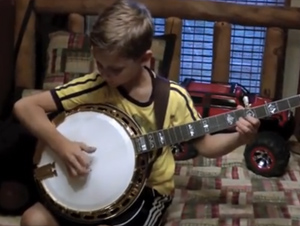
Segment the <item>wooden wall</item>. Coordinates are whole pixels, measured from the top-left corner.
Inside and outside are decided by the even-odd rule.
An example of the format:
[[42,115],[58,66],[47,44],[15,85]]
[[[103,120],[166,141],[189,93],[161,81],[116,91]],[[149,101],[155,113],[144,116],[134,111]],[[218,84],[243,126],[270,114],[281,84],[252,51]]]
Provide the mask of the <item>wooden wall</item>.
[[[278,7],[247,5],[243,5],[205,0],[200,1],[186,0],[138,0],[147,6],[154,17],[162,17],[167,18],[166,29],[165,33],[176,33],[180,37],[182,19],[191,19],[213,21],[218,21],[215,23],[214,44],[214,53],[213,62],[214,66],[219,65],[219,67],[213,67],[212,72],[212,79],[215,81],[228,81],[229,71],[231,28],[232,24],[267,27],[267,34],[262,69],[261,88],[260,92],[262,96],[273,98],[281,98],[282,82],[285,49],[286,29],[300,29],[300,9],[295,7]],[[35,11],[37,14],[50,13],[63,14],[76,13],[84,15],[94,15],[98,13],[100,8],[104,8],[110,5],[113,1],[95,0],[35,0]],[[16,85],[28,88],[33,88],[35,83],[35,63],[32,57],[28,57],[28,55],[34,56],[35,48],[35,14],[32,14],[28,29],[26,31],[21,48],[21,53],[18,58],[17,79]],[[17,0],[16,24],[15,29],[17,34],[20,26],[21,20],[25,10],[24,6],[26,6],[29,0]],[[180,40],[176,44],[176,48],[172,64],[172,74],[176,74],[179,69],[180,55]],[[289,0],[286,0],[286,6],[290,5]],[[174,80],[178,80],[178,78],[170,77]]]

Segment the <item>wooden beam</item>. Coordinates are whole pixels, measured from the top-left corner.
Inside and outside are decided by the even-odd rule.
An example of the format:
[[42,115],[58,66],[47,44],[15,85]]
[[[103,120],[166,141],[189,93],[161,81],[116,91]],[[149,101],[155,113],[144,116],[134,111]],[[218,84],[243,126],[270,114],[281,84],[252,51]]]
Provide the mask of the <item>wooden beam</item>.
[[214,30],[213,51],[213,55],[212,76],[212,81],[217,82],[222,82],[226,83],[229,82],[230,65],[231,49],[231,28],[232,28],[231,24],[224,22],[216,22],[214,26]]
[[182,41],[181,37],[182,31],[182,20],[178,18],[171,17],[171,18],[166,19],[165,30],[165,34],[174,34],[177,36],[172,60],[168,77],[171,81],[172,80],[176,82],[179,82],[180,73],[181,53],[181,45]]
[[85,25],[84,18],[85,17],[79,14],[78,14],[73,13],[68,16],[68,30],[69,32],[80,33],[84,33]]
[[[230,3],[219,2],[204,0],[199,1],[191,0],[138,0],[147,6],[154,17],[161,17],[166,18],[171,17],[175,17],[183,19],[190,19],[210,21],[222,21],[234,24],[253,26],[274,27],[300,29],[300,8],[292,7],[278,7],[266,6],[246,5]],[[36,0],[35,3],[37,12],[54,13],[76,13],[90,15],[95,15],[99,13],[99,11],[112,4],[115,0]]]
[[262,96],[274,99],[276,91],[276,84],[280,62],[283,60],[284,32],[281,28],[277,28],[269,28],[267,29],[265,45],[263,60],[262,66],[262,70],[260,92]]

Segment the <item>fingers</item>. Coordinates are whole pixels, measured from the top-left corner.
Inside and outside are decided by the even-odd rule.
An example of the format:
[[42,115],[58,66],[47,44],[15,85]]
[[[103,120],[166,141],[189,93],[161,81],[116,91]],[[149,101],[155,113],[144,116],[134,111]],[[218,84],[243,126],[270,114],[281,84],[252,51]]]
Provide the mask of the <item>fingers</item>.
[[[259,120],[256,118],[250,116],[246,116],[244,119],[251,123],[251,125],[255,127],[256,128],[258,128],[260,125],[260,120]],[[243,106],[239,105],[237,107],[238,110],[245,109]]]
[[87,146],[87,145],[81,142],[73,142],[76,143],[73,152],[69,153],[68,157],[64,158],[67,160],[66,164],[69,175],[74,177],[88,174],[91,170],[90,171],[91,160],[87,154],[85,153],[90,153],[95,152],[96,148],[94,147]]
[[237,131],[243,134],[256,133],[256,132],[258,128],[260,123],[259,120],[252,117],[248,117],[248,116],[245,118],[241,118],[237,121],[236,126]]
[[[84,175],[90,172],[89,168],[89,164],[83,162],[85,161],[81,160],[77,160],[80,159],[76,156],[73,156],[70,158],[69,165],[71,169],[71,173],[76,176],[80,175]],[[84,163],[84,164],[81,164],[80,161]],[[74,173],[74,169],[75,171],[77,173]]]
[[253,125],[251,126],[255,126],[253,127],[258,128],[260,125],[260,120],[257,119],[253,117],[247,116],[245,119]]
[[242,118],[240,118],[237,122],[236,124],[237,128],[236,128],[238,132],[240,132],[242,134],[254,133],[255,131],[252,125],[246,120]]
[[91,160],[89,158],[85,153],[82,152],[77,155],[76,156],[77,161],[79,162],[81,166],[89,171],[90,171]]
[[74,177],[78,176],[78,174],[76,170],[71,166],[67,164],[67,170],[70,176]]
[[87,146],[86,144],[82,142],[78,142],[78,143],[82,150],[88,153],[92,153],[96,151],[96,147]]
[[[82,166],[86,169],[87,169],[89,173],[90,169],[91,159],[83,153],[79,153],[81,154],[76,155],[76,157],[78,161],[81,165]],[[87,146],[85,143],[79,142],[78,143],[81,149],[82,150],[87,153],[92,153],[96,151],[96,148],[95,147]]]

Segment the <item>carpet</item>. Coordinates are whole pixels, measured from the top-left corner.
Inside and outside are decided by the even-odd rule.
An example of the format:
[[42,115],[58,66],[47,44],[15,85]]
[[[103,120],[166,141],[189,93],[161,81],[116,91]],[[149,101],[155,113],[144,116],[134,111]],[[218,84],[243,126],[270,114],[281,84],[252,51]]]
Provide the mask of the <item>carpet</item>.
[[[300,226],[300,156],[296,155],[291,156],[290,163],[286,173],[282,178],[264,178],[256,175],[249,171],[245,168],[243,155],[244,147],[240,147],[231,153],[218,159],[210,159],[199,157],[192,160],[177,162],[176,166],[174,199],[168,214],[166,226]],[[0,226],[18,226],[20,217],[6,217],[0,216]]]

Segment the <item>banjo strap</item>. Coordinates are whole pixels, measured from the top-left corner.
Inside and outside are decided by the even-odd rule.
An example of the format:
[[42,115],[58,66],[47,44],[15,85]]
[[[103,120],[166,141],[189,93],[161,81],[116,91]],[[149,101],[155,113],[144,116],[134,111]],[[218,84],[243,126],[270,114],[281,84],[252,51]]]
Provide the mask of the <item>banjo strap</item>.
[[[155,79],[153,96],[154,98],[154,110],[156,125],[157,130],[163,129],[163,126],[167,109],[168,105],[170,89],[170,81],[167,79],[161,76],[157,76]],[[151,162],[150,160],[150,162],[147,169],[147,177],[149,177],[154,163],[157,159],[162,153],[162,148],[161,148],[159,149],[158,149],[155,156]]]

